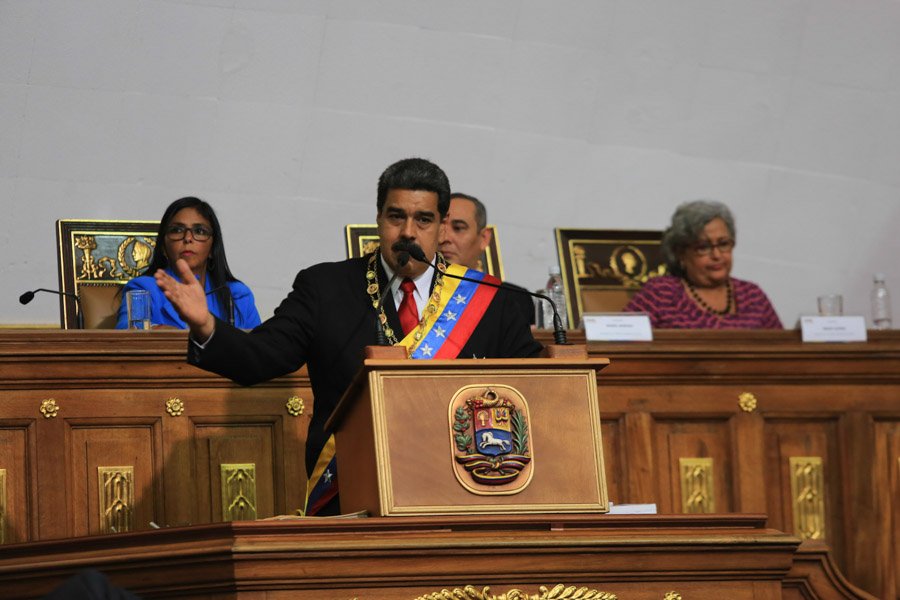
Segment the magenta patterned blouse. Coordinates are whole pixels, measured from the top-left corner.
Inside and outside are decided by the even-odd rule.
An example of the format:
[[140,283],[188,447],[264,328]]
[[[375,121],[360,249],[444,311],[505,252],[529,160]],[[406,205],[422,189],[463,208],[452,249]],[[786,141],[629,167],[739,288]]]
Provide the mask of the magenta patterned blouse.
[[731,277],[735,301],[737,308],[734,314],[722,315],[711,313],[699,307],[689,295],[680,278],[670,275],[665,275],[649,279],[623,310],[627,312],[644,312],[649,314],[652,328],[676,329],[782,329],[781,322],[764,292],[756,284]]

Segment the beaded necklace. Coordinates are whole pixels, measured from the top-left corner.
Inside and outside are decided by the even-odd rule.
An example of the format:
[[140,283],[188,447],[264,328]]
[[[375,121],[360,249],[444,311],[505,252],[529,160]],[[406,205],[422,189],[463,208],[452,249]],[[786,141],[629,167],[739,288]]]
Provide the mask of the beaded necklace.
[[[369,256],[366,275],[367,285],[366,291],[370,298],[373,308],[381,307],[378,317],[384,328],[384,333],[391,345],[398,345],[399,341],[393,329],[388,325],[381,298],[381,293],[377,273],[377,260],[380,255],[380,250]],[[429,319],[437,313],[443,282],[443,275],[447,267],[447,263],[441,253],[437,251],[437,272],[434,287],[416,330],[413,345],[407,350],[410,356],[423,337]]]
[[708,312],[722,316],[730,314],[732,312],[733,300],[733,286],[730,277],[727,282],[727,300],[725,308],[722,310],[717,310],[712,307],[699,295],[694,286],[689,280],[685,279],[689,293],[699,306]]

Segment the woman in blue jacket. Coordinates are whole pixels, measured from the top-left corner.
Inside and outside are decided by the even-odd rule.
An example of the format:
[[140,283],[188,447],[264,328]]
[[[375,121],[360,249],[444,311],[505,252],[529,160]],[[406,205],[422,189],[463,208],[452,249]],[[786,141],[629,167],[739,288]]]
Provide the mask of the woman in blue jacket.
[[261,321],[250,289],[234,277],[227,264],[220,225],[212,207],[206,202],[194,197],[187,197],[174,201],[166,210],[161,221],[152,258],[149,265],[142,275],[128,282],[123,291],[123,300],[119,310],[116,328],[124,329],[128,328],[126,293],[131,290],[143,289],[150,292],[152,305],[151,325],[175,327],[185,329],[186,325],[157,285],[153,274],[159,269],[163,269],[171,275],[177,277],[172,268],[179,258],[184,259],[206,290],[209,309],[214,315],[240,328],[249,329],[259,325]]

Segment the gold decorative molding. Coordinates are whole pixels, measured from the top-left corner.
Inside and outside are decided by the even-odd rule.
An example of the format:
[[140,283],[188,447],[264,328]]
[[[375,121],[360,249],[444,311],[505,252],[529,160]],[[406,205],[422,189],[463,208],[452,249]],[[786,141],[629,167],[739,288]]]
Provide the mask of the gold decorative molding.
[[794,534],[803,539],[826,540],[825,510],[824,503],[824,474],[822,457],[813,456],[789,457]]
[[133,530],[134,504],[134,466],[98,466],[99,511],[100,527],[101,533],[121,533]]
[[738,400],[739,407],[745,412],[750,413],[754,412],[756,410],[758,403],[756,397],[752,393],[748,392],[744,392],[739,395]]
[[285,405],[287,412],[292,416],[296,417],[301,415],[304,413],[305,407],[304,401],[301,397],[297,396],[291,396],[287,401]]
[[681,481],[682,512],[688,514],[700,514],[715,513],[713,458],[679,458]]
[[682,596],[678,593],[674,591],[668,591],[664,596],[663,600],[682,600]]
[[56,417],[59,412],[60,408],[55,399],[51,398],[42,401],[40,408],[40,412],[48,419]]
[[6,523],[7,505],[6,480],[6,469],[0,469],[0,544],[4,544],[5,542]]
[[255,464],[251,463],[241,464],[227,464],[220,464],[222,508],[222,519],[226,521],[237,520],[253,520],[257,519],[256,496],[256,487]]
[[463,588],[456,588],[452,591],[447,589],[417,597],[415,600],[458,600],[462,599],[469,600],[617,600],[617,595],[584,587],[568,586],[558,584],[551,589],[544,586],[538,586],[539,594],[528,594],[517,589],[513,589],[505,593],[497,595],[492,594],[489,587],[485,586],[480,590],[471,585],[467,585]]
[[185,407],[184,402],[180,399],[176,397],[173,397],[166,400],[165,405],[167,413],[173,417],[177,417],[183,414]]

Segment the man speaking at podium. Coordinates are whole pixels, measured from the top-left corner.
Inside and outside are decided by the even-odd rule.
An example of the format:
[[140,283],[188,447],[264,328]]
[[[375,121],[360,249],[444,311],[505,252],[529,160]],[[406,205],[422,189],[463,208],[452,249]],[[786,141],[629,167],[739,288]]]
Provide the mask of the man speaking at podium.
[[[188,362],[248,386],[293,372],[306,363],[311,381],[315,404],[306,444],[306,466],[309,479],[306,514],[334,514],[338,513],[333,436],[323,426],[362,363],[366,346],[377,344],[376,323],[380,321],[387,342],[405,346],[411,358],[507,358],[535,356],[541,351],[519,309],[514,293],[445,276],[445,272],[498,282],[485,274],[447,263],[437,251],[442,222],[450,204],[450,185],[446,174],[436,165],[422,158],[409,158],[393,164],[382,173],[377,187],[377,222],[380,242],[378,251],[365,257],[311,266],[297,274],[292,290],[270,318],[248,334],[218,319],[208,311],[205,292],[181,259],[175,264],[180,281],[159,270],[156,275],[158,284],[189,327]],[[431,265],[410,258],[409,248],[419,247]]]

